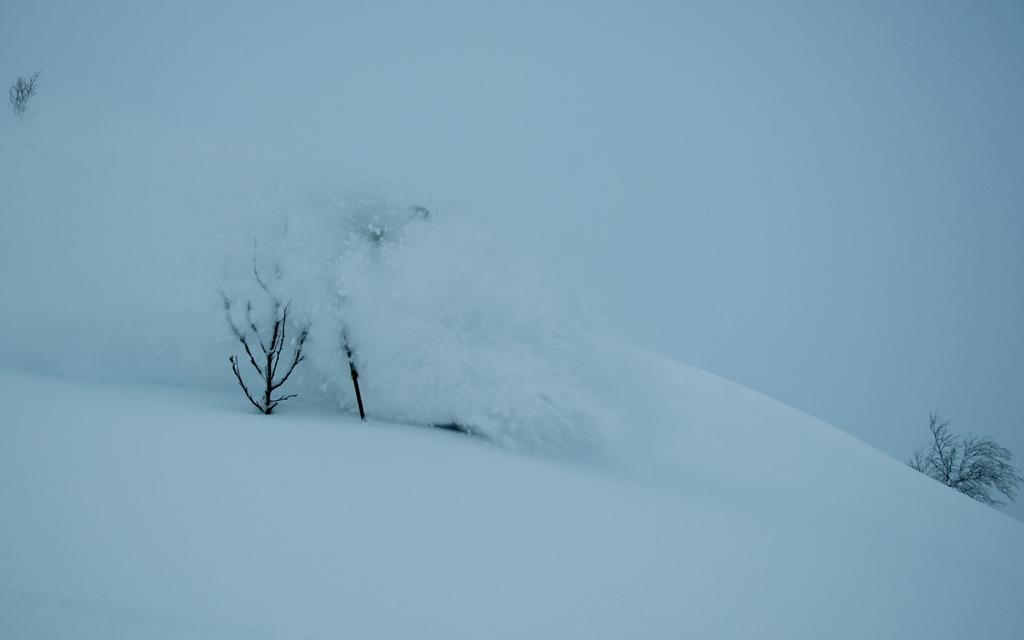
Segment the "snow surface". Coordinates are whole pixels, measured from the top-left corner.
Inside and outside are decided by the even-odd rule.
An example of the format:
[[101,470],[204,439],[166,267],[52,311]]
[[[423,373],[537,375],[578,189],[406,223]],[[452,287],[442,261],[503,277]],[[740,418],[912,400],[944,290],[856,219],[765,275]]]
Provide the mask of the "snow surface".
[[[564,18],[525,29],[532,13],[500,17],[487,10],[446,36],[433,5],[385,9],[370,22],[344,8],[312,18],[288,2],[268,12],[228,6],[194,11],[84,7],[78,16],[27,2],[12,10],[6,77],[42,67],[40,94],[26,119],[0,118],[0,215],[0,576],[0,638],[680,638],[1024,638],[1024,525],[955,493],[828,425],[713,375],[593,337],[608,310],[703,341],[700,317],[735,328],[739,313],[793,303],[779,292],[808,264],[778,260],[792,234],[763,189],[772,140],[748,140],[751,85],[735,84],[720,118],[720,98],[679,116],[695,95],[721,97],[722,56],[667,55],[647,34],[651,16],[627,3],[614,13],[542,6]],[[253,255],[277,292],[313,323],[305,360],[286,390],[301,395],[270,417],[251,414],[225,362],[236,347],[223,319],[219,289],[239,303],[260,294],[252,279]],[[836,193],[869,193],[868,205],[849,197],[855,238],[878,240],[867,210],[890,220],[891,163],[881,163],[879,190],[850,179],[844,160],[808,202],[836,203]],[[373,423],[356,422],[339,335],[349,330]],[[664,101],[665,76],[688,59],[708,83]],[[776,146],[795,182],[779,184],[804,198],[809,174],[792,164],[794,138],[784,134]],[[765,118],[826,123],[830,141],[835,118],[805,118],[798,93]],[[722,331],[737,354],[775,334]],[[421,426],[451,420],[473,426],[481,440]],[[853,305],[887,300],[829,284]],[[625,29],[646,53],[606,46]],[[923,178],[917,196],[958,205]],[[906,362],[867,360],[873,372],[904,371]],[[666,21],[662,44],[693,43]],[[1014,376],[973,376],[996,390]],[[808,243],[809,256],[837,251],[832,243]],[[638,330],[613,334],[627,343],[648,342]],[[799,308],[800,327],[827,317]],[[734,244],[740,221],[755,244]],[[384,242],[367,241],[367,228],[388,231]],[[793,220],[827,220],[798,207]],[[421,204],[432,211],[429,223],[412,215]],[[852,239],[841,253],[866,255]],[[609,23],[589,32],[580,19]],[[940,261],[961,276],[964,262]],[[852,389],[852,402],[877,400]],[[752,157],[745,175],[734,163]]]
[[674,413],[676,430],[634,444],[630,455],[570,460],[513,453],[477,439],[427,428],[357,420],[310,404],[292,403],[270,418],[253,414],[239,394],[94,383],[16,373],[0,373],[0,637],[9,638],[482,638],[824,638],[1017,638],[1023,629],[1024,525],[952,491],[826,424],[715,376],[647,354],[610,348],[632,390],[655,389],[636,401],[638,423]]

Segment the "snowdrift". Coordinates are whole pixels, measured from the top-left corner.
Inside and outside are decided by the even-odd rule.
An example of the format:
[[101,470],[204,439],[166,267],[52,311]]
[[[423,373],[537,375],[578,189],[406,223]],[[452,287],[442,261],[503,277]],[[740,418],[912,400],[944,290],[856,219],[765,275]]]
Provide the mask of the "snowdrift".
[[672,411],[675,435],[631,459],[566,462],[513,453],[455,433],[354,419],[299,403],[270,418],[248,412],[237,394],[135,386],[109,386],[22,374],[0,373],[0,514],[0,634],[5,637],[146,638],[297,638],[378,637],[463,638],[744,638],[1014,638],[1024,626],[1019,597],[1024,581],[1022,524],[947,489],[825,424],[719,378],[652,356],[621,351],[615,367],[644,382],[651,395],[637,398],[634,421],[639,425]]

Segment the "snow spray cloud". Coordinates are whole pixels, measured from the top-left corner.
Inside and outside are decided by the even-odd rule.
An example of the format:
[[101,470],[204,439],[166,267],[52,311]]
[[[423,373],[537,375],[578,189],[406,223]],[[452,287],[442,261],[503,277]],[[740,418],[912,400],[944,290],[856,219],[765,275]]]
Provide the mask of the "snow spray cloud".
[[[322,188],[330,179],[299,180],[240,156],[234,149],[122,114],[50,104],[46,126],[3,129],[12,145],[0,158],[0,178],[7,214],[0,242],[0,266],[5,274],[0,295],[7,311],[0,320],[0,366],[102,381],[154,383],[238,392],[227,359],[238,347],[224,319],[220,291],[237,300],[260,300],[253,276],[254,260],[280,299],[291,302],[296,319],[312,322],[306,359],[287,383],[301,400],[354,410],[342,337],[347,334],[359,369],[369,417],[418,424],[458,423],[507,448],[576,458],[615,448],[610,443],[628,432],[627,401],[612,392],[620,383],[600,349],[582,339],[577,314],[551,286],[552,275],[519,244],[507,242],[491,225],[461,213],[441,209],[390,188]],[[239,410],[250,409],[240,395]]]
[[289,300],[312,323],[308,365],[293,382],[307,396],[355,411],[355,399],[348,378],[346,343],[352,352],[370,418],[425,425],[457,424],[505,447],[550,455],[582,457],[604,449],[611,431],[621,428],[590,379],[599,368],[595,349],[569,330],[569,316],[538,265],[519,248],[504,243],[464,215],[433,210],[406,196],[335,196],[320,194],[310,199],[291,199],[286,206],[269,207],[266,220],[253,226],[266,230],[256,238],[252,259],[239,244],[227,287],[238,296],[256,296],[252,260],[262,273],[273,274],[275,294]]

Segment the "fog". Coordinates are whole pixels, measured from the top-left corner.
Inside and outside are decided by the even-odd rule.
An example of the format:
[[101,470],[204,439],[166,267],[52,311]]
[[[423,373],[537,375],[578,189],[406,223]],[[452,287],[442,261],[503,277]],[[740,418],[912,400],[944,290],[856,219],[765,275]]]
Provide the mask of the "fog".
[[[1024,253],[1024,179],[1024,11],[1017,3],[717,3],[712,7],[662,3],[304,3],[54,3],[7,1],[0,7],[0,76],[5,82],[39,69],[40,89],[27,118],[0,117],[2,360],[14,366],[109,378],[139,378],[151,362],[149,381],[215,386],[232,384],[229,371],[206,367],[209,325],[221,320],[217,292],[236,257],[247,252],[260,224],[357,193],[418,203],[462,219],[540,274],[539,297],[559,300],[556,325],[605,335],[708,369],[827,420],[902,460],[926,440],[928,410],[939,410],[956,428],[990,434],[1024,459]],[[1007,510],[1024,518],[1024,503]]]

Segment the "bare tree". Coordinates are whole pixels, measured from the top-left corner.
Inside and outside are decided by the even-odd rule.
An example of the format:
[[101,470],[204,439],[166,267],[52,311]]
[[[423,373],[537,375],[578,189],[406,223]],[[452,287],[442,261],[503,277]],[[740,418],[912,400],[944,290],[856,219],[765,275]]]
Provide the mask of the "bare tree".
[[1020,483],[1024,480],[1012,463],[1012,453],[989,437],[970,434],[963,438],[949,431],[950,421],[941,419],[937,413],[931,412],[929,428],[932,434],[932,441],[929,446],[916,451],[908,464],[914,469],[987,505],[998,506],[1005,503],[991,495],[994,491],[1012,501],[1016,496]]
[[[222,297],[226,316],[230,329],[241,344],[251,366],[258,373],[262,394],[253,394],[240,371],[239,357],[233,355],[229,357],[234,375],[250,403],[263,413],[269,416],[279,403],[298,395],[294,394],[273,396],[286,382],[300,362],[304,360],[303,349],[310,327],[308,323],[300,325],[298,335],[288,342],[288,328],[295,323],[289,319],[290,303],[283,303],[264,282],[254,259],[253,272],[260,289],[269,297],[271,309],[269,328],[265,326],[262,330],[253,319],[253,302],[247,300],[245,304],[245,325],[240,327],[232,317],[232,302],[222,291]],[[283,357],[287,349],[292,353],[287,357]],[[286,364],[281,367],[282,357]],[[263,337],[269,332],[269,339]]]
[[9,95],[11,106],[16,116],[21,117],[26,113],[28,101],[35,95],[38,84],[39,71],[37,71],[27,78],[22,77],[18,77],[14,84],[9,88]]

